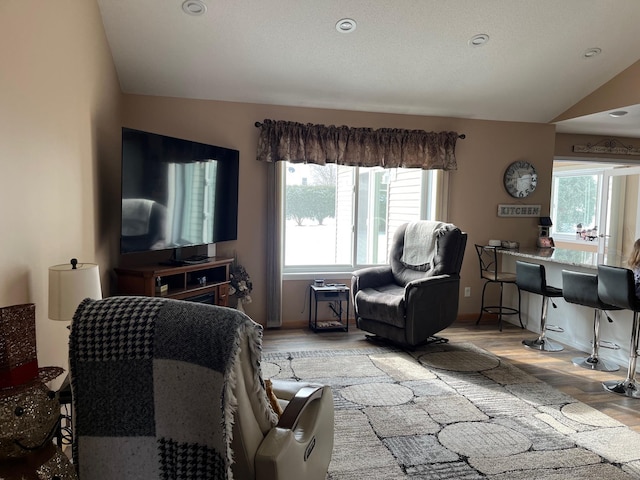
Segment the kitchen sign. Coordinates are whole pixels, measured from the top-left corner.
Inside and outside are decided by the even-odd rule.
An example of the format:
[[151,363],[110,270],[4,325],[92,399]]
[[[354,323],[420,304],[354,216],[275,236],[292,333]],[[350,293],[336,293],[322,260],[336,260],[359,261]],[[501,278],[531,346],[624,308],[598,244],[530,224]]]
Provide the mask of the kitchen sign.
[[498,217],[541,217],[541,205],[500,204],[498,204]]

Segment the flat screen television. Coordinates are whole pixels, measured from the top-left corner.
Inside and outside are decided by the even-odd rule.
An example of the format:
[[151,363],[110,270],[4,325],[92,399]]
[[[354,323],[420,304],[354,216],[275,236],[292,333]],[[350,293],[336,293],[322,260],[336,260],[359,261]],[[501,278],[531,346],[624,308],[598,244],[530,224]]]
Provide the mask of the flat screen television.
[[122,148],[121,219],[120,252],[123,254],[174,249],[174,259],[180,259],[180,248],[198,246],[237,239],[239,152],[235,150],[122,127]]

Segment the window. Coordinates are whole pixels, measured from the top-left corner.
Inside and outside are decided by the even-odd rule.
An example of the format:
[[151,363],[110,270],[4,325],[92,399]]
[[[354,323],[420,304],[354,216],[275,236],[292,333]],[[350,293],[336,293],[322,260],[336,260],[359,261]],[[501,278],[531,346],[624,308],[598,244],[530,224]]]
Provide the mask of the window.
[[441,171],[414,169],[384,169],[377,167],[353,167],[331,164],[324,165],[283,163],[284,177],[284,233],[284,273],[319,272],[347,272],[359,267],[387,263],[389,247],[395,229],[403,223],[423,219],[436,219],[438,183],[443,175]]
[[216,183],[217,165],[216,161],[204,161],[200,162],[180,163],[168,163],[167,188],[169,192],[167,210],[167,238],[169,243],[182,244],[187,243],[192,244],[211,243],[213,233],[213,214],[215,210],[215,194],[214,187]]
[[636,239],[640,236],[640,168],[632,165],[627,165],[612,163],[598,163],[574,160],[554,161],[551,207],[551,214],[554,224],[552,230],[557,246],[562,246],[559,242],[570,242],[569,248],[578,248],[604,254],[625,257]]
[[551,216],[554,222],[553,231],[555,236],[566,240],[577,239],[582,239],[593,236],[594,230],[597,234],[600,209],[599,201],[603,175],[602,170],[569,169],[569,170],[554,169],[553,175],[552,202]]

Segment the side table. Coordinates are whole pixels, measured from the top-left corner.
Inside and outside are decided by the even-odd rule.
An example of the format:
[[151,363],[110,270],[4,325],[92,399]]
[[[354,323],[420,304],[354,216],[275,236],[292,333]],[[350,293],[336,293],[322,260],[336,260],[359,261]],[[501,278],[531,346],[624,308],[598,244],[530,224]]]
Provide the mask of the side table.
[[58,391],[60,407],[66,412],[60,414],[60,418],[56,433],[57,444],[61,449],[63,445],[70,445],[73,443],[72,422],[71,407],[72,409],[72,398],[69,374],[68,373]]
[[[309,310],[309,328],[315,332],[331,330],[340,330],[348,332],[349,314],[350,289],[344,285],[340,284],[322,286],[322,287],[311,284],[310,287]],[[318,320],[318,302],[330,302],[329,307],[337,319],[333,320]],[[343,302],[346,302],[346,308],[343,308]]]

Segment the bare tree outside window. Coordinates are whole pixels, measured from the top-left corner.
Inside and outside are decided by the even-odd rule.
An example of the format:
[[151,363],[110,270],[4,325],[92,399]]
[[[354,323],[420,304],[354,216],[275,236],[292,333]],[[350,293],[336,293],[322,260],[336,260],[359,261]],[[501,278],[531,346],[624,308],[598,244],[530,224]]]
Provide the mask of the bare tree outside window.
[[579,223],[582,228],[590,229],[596,226],[598,194],[598,175],[592,174],[587,175],[557,177],[557,188],[556,209],[554,221],[557,232],[561,233],[574,234]]

